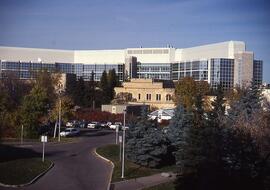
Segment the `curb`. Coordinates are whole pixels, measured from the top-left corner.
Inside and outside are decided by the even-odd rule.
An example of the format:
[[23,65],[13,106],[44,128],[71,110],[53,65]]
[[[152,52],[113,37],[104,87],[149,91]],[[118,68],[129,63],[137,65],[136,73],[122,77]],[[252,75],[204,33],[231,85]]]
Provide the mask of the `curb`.
[[100,155],[96,152],[96,147],[93,151],[96,156],[111,164],[112,165],[112,169],[110,175],[109,182],[107,188],[107,190],[110,190],[112,177],[114,168],[115,167],[114,163],[110,160]]
[[33,179],[29,182],[24,184],[15,185],[11,185],[0,183],[0,186],[7,187],[17,188],[27,186],[32,184],[36,181],[41,177],[47,173],[54,165],[54,163],[51,163],[51,164],[48,169],[47,169],[38,175]]
[[[12,143],[3,141],[1,143],[5,145],[12,145],[16,147],[27,146],[32,147],[39,146],[41,145],[40,141],[33,141],[25,142],[22,144],[18,141],[10,142]],[[73,141],[69,141],[65,142],[61,141],[60,142],[56,141],[49,141],[45,144],[50,146],[61,145],[75,143],[79,142],[80,141],[82,140],[79,138]]]
[[167,178],[170,179],[168,181],[159,183],[155,184],[157,183],[151,183],[142,187],[137,189],[138,190],[142,190],[148,188],[154,187],[160,185],[170,182],[174,181],[175,179],[175,177],[171,177]]

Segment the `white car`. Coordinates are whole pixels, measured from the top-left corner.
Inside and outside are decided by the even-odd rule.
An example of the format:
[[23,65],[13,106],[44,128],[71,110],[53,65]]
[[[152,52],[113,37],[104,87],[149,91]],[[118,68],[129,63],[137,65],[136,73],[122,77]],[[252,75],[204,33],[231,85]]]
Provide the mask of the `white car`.
[[66,127],[72,127],[73,125],[73,123],[71,122],[67,122],[66,125]]
[[87,127],[87,128],[91,128],[94,129],[98,126],[98,122],[92,122],[88,124]]
[[66,137],[75,136],[79,134],[80,132],[81,131],[77,128],[66,128],[64,131],[60,132],[60,136]]
[[115,123],[110,125],[109,128],[114,130],[118,127],[119,129],[122,125],[122,123],[120,122],[115,122]]

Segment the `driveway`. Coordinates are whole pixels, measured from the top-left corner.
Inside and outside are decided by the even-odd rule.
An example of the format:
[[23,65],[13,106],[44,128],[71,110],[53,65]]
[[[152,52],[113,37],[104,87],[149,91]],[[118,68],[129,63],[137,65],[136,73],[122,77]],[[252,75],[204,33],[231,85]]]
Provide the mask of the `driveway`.
[[[87,131],[83,131],[79,141],[74,143],[60,144],[51,144],[46,146],[46,153],[45,158],[50,160],[54,162],[54,167],[47,173],[32,185],[17,189],[30,190],[98,190],[105,190],[109,184],[109,180],[112,169],[112,167],[110,164],[99,158],[92,151],[97,147],[113,143],[114,141],[114,135],[112,131],[85,130]],[[40,152],[42,151],[42,147],[40,143],[40,145],[35,145],[31,148],[35,150],[35,151]],[[15,189],[13,188],[6,188],[0,187],[0,189]]]

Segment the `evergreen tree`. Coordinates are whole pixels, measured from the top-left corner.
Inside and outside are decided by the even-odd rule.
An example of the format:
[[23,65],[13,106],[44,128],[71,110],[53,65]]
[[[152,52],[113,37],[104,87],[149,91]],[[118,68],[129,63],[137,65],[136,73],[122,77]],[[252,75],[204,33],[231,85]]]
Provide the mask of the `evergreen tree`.
[[253,83],[249,88],[245,89],[241,98],[230,106],[230,110],[228,112],[228,117],[226,121],[226,127],[224,131],[224,159],[224,165],[225,171],[229,174],[228,179],[234,184],[233,188],[238,189],[244,187],[244,189],[262,189],[264,175],[262,174],[265,168],[270,166],[265,165],[264,158],[260,153],[260,147],[256,138],[254,138],[254,133],[256,133],[256,129],[261,125],[258,123],[253,123],[254,117],[256,114],[261,112],[261,96],[260,91]]
[[90,86],[92,94],[91,100],[92,104],[91,104],[93,108],[95,108],[95,104],[96,94],[96,87],[95,76],[94,71],[92,71],[91,76],[90,82]]
[[194,120],[194,126],[201,127],[203,127],[205,124],[205,118],[203,104],[203,97],[201,93],[198,93],[195,98],[194,109],[193,108]]
[[100,83],[99,86],[102,91],[106,92],[108,87],[108,79],[106,71],[104,70],[100,79]]
[[77,82],[76,87],[76,89],[74,94],[75,100],[75,104],[80,106],[84,106],[84,102],[85,90],[85,85],[84,80],[81,76]]
[[210,189],[210,186],[214,186],[216,185],[215,181],[217,180],[220,168],[219,164],[220,154],[218,145],[220,145],[217,140],[219,136],[218,135],[216,130],[211,128],[211,129],[206,126],[203,107],[202,106],[203,102],[202,98],[199,93],[195,100],[195,107],[193,113],[185,109],[181,106],[176,107],[175,115],[172,120],[168,132],[168,137],[171,142],[171,144],[175,146],[175,155],[176,163],[179,167],[179,174],[175,184],[177,188],[175,189]]
[[66,87],[65,91],[66,95],[69,95],[67,96],[71,97],[72,101],[76,103],[77,103],[76,98],[76,93],[77,95],[76,89],[77,91],[76,87],[77,89],[77,82],[76,75],[74,74],[67,74],[66,83]]
[[147,120],[147,115],[143,113],[141,119],[137,123],[133,124],[128,131],[127,136],[127,146],[126,151],[128,159],[142,166],[151,167],[155,168],[167,163],[167,147],[168,143],[164,135],[161,130],[157,128],[156,123],[150,122],[152,121]]
[[115,94],[114,89],[117,85],[118,87],[119,82],[118,78],[116,74],[115,69],[111,69],[113,70],[109,70],[108,77],[108,87],[109,97],[111,101],[113,99]]
[[190,127],[192,124],[192,115],[190,112],[186,112],[186,111],[182,105],[178,105],[175,110],[174,112],[174,116],[171,121],[169,125],[169,128],[167,132],[167,136],[172,146],[173,152],[175,152],[180,144],[181,144],[183,140],[183,136],[184,128],[186,127]]
[[108,77],[106,71],[104,70],[101,77],[99,87],[100,85],[100,87],[102,94],[102,103],[108,103],[110,102],[110,98],[111,94],[109,88]]
[[[201,147],[202,140],[200,131],[202,127],[194,126],[194,122],[192,113],[186,110],[180,109],[178,126],[177,125],[174,127],[179,127],[180,132],[178,132],[178,141],[176,145],[176,150],[175,154],[176,164],[178,165],[179,169],[178,177],[175,183],[177,188],[189,189],[189,187],[194,188],[195,181],[199,181],[195,178],[197,178],[198,171],[200,164],[204,159],[202,153],[202,145]],[[193,180],[192,184],[190,180]]]
[[251,115],[261,109],[261,104],[262,98],[261,91],[253,82],[252,85],[246,89],[241,93],[243,93],[240,99],[232,104],[230,109],[228,112],[229,116],[229,122],[232,124],[241,114],[244,118],[244,119],[248,121],[251,117]]
[[208,114],[208,125],[216,126],[220,126],[218,125],[222,124],[222,120],[224,117],[225,111],[225,107],[224,103],[225,103],[223,90],[221,85],[218,85],[217,89],[215,93],[216,97],[214,101],[211,103],[212,107],[211,111]]
[[92,72],[91,77],[89,82],[86,84],[84,98],[84,106],[89,107],[93,106],[93,103],[95,99],[95,87],[94,74],[92,70]]

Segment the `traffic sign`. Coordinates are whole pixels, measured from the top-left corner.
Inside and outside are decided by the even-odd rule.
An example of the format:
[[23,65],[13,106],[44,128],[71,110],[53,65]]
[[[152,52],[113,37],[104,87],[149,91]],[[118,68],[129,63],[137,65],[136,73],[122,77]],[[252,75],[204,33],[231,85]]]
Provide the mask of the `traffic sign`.
[[41,142],[47,142],[47,136],[42,135],[41,138]]

